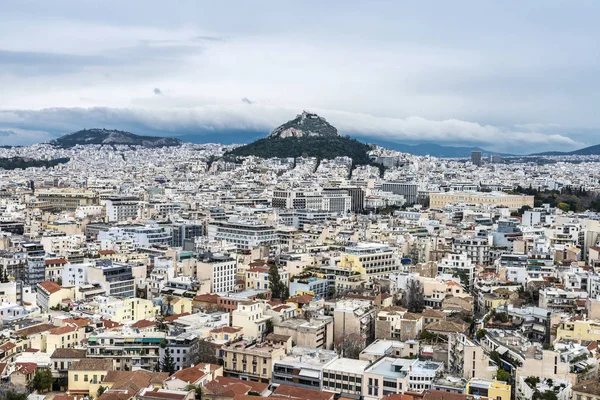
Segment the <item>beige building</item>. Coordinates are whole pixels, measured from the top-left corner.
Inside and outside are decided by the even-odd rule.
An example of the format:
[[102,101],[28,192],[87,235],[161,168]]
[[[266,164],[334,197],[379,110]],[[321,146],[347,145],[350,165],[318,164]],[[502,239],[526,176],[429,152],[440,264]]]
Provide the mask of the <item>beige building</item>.
[[334,342],[337,342],[351,334],[358,334],[364,341],[365,345],[372,342],[375,338],[375,309],[370,301],[362,300],[349,299],[336,302],[333,313],[334,317]]
[[238,303],[238,308],[232,312],[232,326],[240,327],[242,328],[243,336],[247,339],[257,339],[262,337],[265,333],[267,329],[267,321],[273,320],[273,317],[264,314],[264,303],[249,301],[242,301]]
[[572,387],[572,400],[600,400],[600,382],[593,380],[580,381],[577,385]]
[[493,379],[496,373],[497,367],[486,354],[481,346],[474,344],[466,335],[459,333],[448,335],[448,370],[466,379],[470,379],[476,377],[487,379]]
[[301,318],[297,318],[289,319],[278,324],[274,324],[274,334],[291,336],[293,342],[298,346],[324,349],[330,351],[333,347],[333,318],[329,316],[317,316],[308,320]]
[[512,210],[517,210],[524,206],[534,207],[534,196],[518,195],[513,195],[502,192],[483,192],[467,191],[463,192],[454,191],[454,192],[430,193],[430,208],[442,208],[448,205],[455,204],[475,204],[495,206],[506,207]]
[[274,335],[271,334],[265,342],[253,344],[245,340],[237,341],[229,345],[222,347],[223,353],[223,361],[224,375],[240,379],[268,383],[272,379],[273,360],[278,359],[286,354],[291,348],[291,340],[290,336]]

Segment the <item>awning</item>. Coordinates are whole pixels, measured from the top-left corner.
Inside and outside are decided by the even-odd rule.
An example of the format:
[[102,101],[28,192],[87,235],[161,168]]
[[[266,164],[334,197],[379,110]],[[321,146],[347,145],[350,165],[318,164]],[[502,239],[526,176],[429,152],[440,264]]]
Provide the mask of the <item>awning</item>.
[[317,378],[317,380],[320,376],[319,372],[317,371],[305,369],[301,369],[299,375],[301,376],[313,378]]

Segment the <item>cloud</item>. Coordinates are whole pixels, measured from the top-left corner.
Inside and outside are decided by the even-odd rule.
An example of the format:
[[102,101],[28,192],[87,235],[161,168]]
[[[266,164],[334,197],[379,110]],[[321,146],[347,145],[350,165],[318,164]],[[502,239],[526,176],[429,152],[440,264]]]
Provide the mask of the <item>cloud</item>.
[[[209,133],[234,131],[267,132],[296,115],[299,109],[255,104],[250,108],[243,105],[230,105],[226,106],[212,105],[199,107],[154,109],[138,108],[60,108],[36,110],[0,110],[0,126],[7,126],[34,131],[44,131],[49,135],[61,135],[85,128],[106,128],[125,129],[140,134],[156,134],[168,136],[195,135],[201,136]],[[515,127],[487,125],[455,119],[443,120],[432,120],[421,117],[396,118],[380,117],[368,114],[322,109],[309,109],[322,116],[339,129],[341,134],[403,143],[416,143],[433,142],[443,144],[468,144],[484,146],[491,150],[519,153],[529,153],[559,148],[565,150],[583,147],[583,143],[557,133],[549,134],[520,130]]]
[[252,104],[255,103],[246,97],[244,97],[240,100],[244,103],[247,104]]
[[157,95],[162,95],[162,92],[160,88],[154,88],[153,91],[154,94]]

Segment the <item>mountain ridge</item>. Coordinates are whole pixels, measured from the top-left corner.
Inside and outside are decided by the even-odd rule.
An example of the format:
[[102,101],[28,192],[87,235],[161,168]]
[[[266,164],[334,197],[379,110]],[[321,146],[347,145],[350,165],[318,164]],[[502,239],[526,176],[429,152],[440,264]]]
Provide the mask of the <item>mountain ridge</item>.
[[60,137],[49,142],[51,145],[62,148],[71,148],[77,145],[124,145],[141,146],[150,148],[155,147],[166,147],[179,146],[183,143],[180,139],[167,137],[137,135],[130,132],[117,130],[93,128],[91,129],[86,129],[67,134]]

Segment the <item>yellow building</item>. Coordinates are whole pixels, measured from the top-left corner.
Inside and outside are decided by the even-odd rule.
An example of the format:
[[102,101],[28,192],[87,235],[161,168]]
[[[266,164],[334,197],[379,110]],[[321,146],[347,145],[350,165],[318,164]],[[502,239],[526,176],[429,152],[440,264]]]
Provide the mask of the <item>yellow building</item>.
[[565,339],[591,341],[600,340],[600,322],[589,320],[585,321],[569,321],[561,322],[558,327],[556,337],[557,340]]
[[94,359],[86,358],[72,363],[68,373],[68,394],[73,395],[88,395],[95,397],[98,389],[101,385],[109,371],[113,371],[113,361],[110,359]]
[[396,261],[397,257],[394,256],[393,249],[389,246],[377,243],[359,243],[354,246],[348,246],[341,255],[338,267],[349,269],[355,274],[360,276],[363,280],[375,278],[388,278],[390,273],[397,272],[398,266]]
[[224,364],[223,365],[225,376],[233,377],[238,379],[269,383],[272,377],[272,372],[273,360],[276,360],[285,355],[291,347],[291,339],[289,336],[273,335],[268,335],[272,337],[275,336],[276,342],[268,341],[251,345],[248,341],[244,340],[237,341],[229,345],[222,347]]
[[105,318],[113,321],[119,323],[144,319],[149,319],[154,317],[160,313],[160,307],[154,305],[151,300],[136,298],[132,298],[120,299],[112,297],[97,297],[98,301],[88,303],[86,306],[91,307],[95,313],[99,314]]
[[430,194],[430,208],[442,208],[448,205],[455,204],[473,204],[508,207],[511,210],[517,210],[524,206],[534,207],[534,196],[529,196],[517,194],[517,195],[508,194],[503,192],[486,192],[466,191],[462,192],[456,191],[451,192],[433,193]]
[[472,378],[467,384],[466,389],[466,393],[476,396],[499,400],[511,400],[511,385],[501,381],[476,378]]
[[80,342],[84,337],[85,328],[80,329],[70,326],[63,326],[51,330],[47,333],[45,350],[48,354],[52,354],[57,348],[74,348],[75,346],[80,344]]
[[189,298],[181,297],[175,297],[170,303],[170,311],[172,315],[187,313],[192,313],[193,300]]

